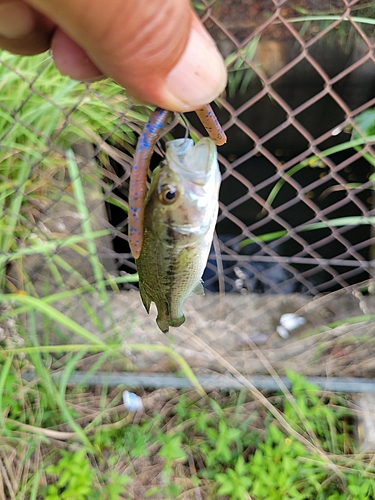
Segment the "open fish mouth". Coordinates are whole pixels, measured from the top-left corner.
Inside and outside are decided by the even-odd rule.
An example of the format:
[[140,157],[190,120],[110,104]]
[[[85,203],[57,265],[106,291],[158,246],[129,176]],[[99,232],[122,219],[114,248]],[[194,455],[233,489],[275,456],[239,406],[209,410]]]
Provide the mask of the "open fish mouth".
[[171,169],[198,185],[205,185],[213,168],[216,164],[217,158],[217,151],[214,142],[208,138],[204,138],[194,145],[194,140],[187,138],[173,140],[167,143],[166,159]]

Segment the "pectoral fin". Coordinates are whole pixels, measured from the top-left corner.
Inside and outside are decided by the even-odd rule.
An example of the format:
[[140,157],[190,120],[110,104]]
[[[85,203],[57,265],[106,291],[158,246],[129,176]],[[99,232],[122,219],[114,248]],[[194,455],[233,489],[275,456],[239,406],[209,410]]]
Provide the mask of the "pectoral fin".
[[192,295],[196,295],[203,296],[205,295],[203,284],[203,282],[204,281],[200,280],[197,285],[192,292]]

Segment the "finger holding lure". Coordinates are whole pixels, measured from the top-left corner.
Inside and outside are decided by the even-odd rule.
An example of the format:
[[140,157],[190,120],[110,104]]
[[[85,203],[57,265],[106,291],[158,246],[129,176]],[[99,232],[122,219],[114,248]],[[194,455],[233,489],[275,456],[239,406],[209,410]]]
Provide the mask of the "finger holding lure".
[[[157,108],[151,115],[139,139],[136,150],[130,179],[129,198],[129,242],[131,251],[135,259],[139,259],[143,243],[144,221],[144,213],[146,194],[147,175],[151,157],[155,146],[161,134],[161,130],[172,116],[172,112],[159,108]],[[202,108],[198,109],[196,113],[212,140],[219,146],[225,144],[226,140],[226,136],[217,119],[210,105],[207,105]]]

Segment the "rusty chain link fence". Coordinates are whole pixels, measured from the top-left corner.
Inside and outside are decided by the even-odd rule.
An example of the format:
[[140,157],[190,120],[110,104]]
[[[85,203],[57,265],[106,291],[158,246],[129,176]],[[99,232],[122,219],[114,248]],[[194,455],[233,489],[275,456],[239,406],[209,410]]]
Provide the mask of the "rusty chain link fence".
[[314,295],[344,287],[371,277],[373,253],[373,151],[372,147],[374,92],[374,30],[372,6],[363,2],[329,2],[327,10],[327,2],[232,2],[213,4],[203,17],[229,62],[229,95],[220,99],[221,119],[228,134],[228,144],[223,150],[223,182],[218,230],[219,237],[225,234],[225,239],[220,242],[222,265],[228,289],[240,286],[256,292],[288,293],[296,291]]
[[[218,225],[204,280],[207,291],[237,295],[236,309],[247,310],[245,297],[250,294],[301,294],[301,307],[329,292],[340,292],[371,283],[374,263],[375,101],[375,2],[336,0],[259,1],[251,0],[195,1],[194,6],[217,43],[227,63],[229,77],[227,91],[213,104],[229,142],[218,150],[222,176]],[[0,253],[2,288],[18,300],[18,307],[34,307],[46,314],[45,308],[29,300],[40,298],[50,306],[69,299],[77,321],[92,316],[93,306],[84,293],[98,293],[101,308],[112,304],[104,294],[137,288],[134,264],[127,241],[127,205],[129,176],[136,140],[151,110],[133,102],[119,86],[108,81],[87,85],[70,80],[58,74],[47,54],[27,59],[4,52],[0,54],[0,179],[1,209]],[[120,305],[116,319],[93,321],[99,332],[114,331],[117,319],[142,307],[137,293],[135,306],[127,297]],[[165,140],[185,135],[184,123],[176,116],[165,132]],[[193,113],[187,115],[191,132],[206,135]],[[134,319],[128,319],[127,331],[143,332]],[[151,163],[158,164],[163,146],[162,140]],[[60,322],[57,334],[62,336],[69,325]],[[242,363],[239,368],[252,371]]]

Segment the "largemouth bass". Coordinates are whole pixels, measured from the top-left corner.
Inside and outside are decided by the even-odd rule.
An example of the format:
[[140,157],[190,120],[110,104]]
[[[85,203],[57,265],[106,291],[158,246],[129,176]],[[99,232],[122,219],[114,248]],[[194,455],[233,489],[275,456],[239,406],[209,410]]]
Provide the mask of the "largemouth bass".
[[201,278],[206,265],[211,245],[218,212],[218,198],[220,182],[220,175],[215,144],[210,138],[203,138],[195,146],[191,139],[177,139],[167,143],[166,157],[153,173],[145,205],[143,246],[139,257],[136,262],[139,275],[139,284],[142,301],[148,313],[152,302],[156,304],[158,312],[156,321],[161,331],[168,332],[170,326],[179,327],[185,320],[182,310],[182,304],[187,297],[193,294],[203,295],[204,291]]

